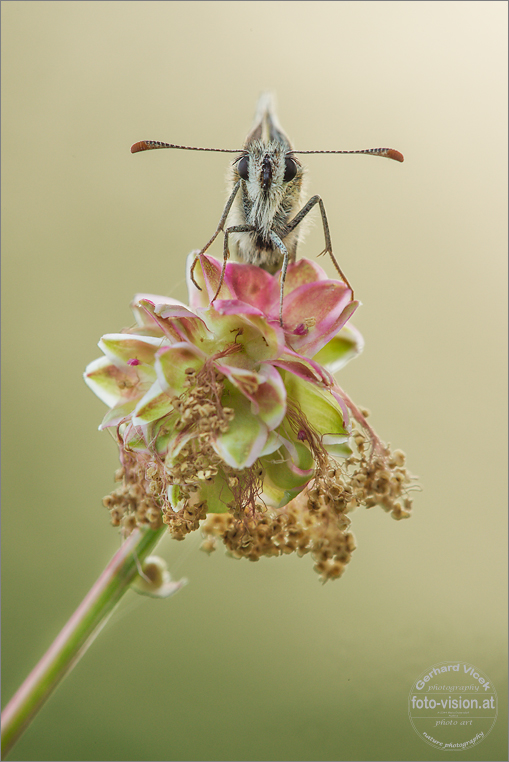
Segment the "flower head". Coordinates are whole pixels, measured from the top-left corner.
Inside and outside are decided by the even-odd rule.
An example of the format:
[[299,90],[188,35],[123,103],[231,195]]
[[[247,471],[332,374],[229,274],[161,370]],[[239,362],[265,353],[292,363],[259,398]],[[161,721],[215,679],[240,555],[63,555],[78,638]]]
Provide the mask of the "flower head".
[[362,350],[362,336],[352,327],[346,325],[359,303],[351,300],[351,291],[342,281],[329,280],[322,268],[305,259],[290,265],[286,276],[282,328],[279,318],[279,278],[248,264],[228,263],[218,298],[210,304],[220,282],[221,266],[215,259],[202,255],[193,275],[201,290],[189,279],[190,254],[188,269],[190,307],[168,297],[140,294],[132,304],[137,326],[116,334],[105,335],[98,344],[105,355],[86,367],[85,382],[110,408],[100,427],[115,430],[120,449],[122,486],[106,499],[114,523],[129,530],[138,524],[167,525],[173,537],[180,539],[201,525],[206,537],[204,549],[212,549],[219,536],[234,555],[256,560],[262,555],[311,552],[324,579],[340,576],[355,546],[346,514],[359,504],[379,504],[399,519],[407,515],[410,505],[406,492],[410,479],[399,456],[391,454],[370,428],[361,412],[337,385],[332,374]]

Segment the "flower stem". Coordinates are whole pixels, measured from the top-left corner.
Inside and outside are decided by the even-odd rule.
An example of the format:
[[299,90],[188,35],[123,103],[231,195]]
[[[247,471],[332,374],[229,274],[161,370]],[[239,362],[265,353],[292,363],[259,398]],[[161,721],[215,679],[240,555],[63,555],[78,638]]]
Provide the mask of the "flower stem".
[[[166,531],[166,526],[156,530],[136,528],[122,545],[64,627],[46,653],[21,686],[2,713],[2,728],[1,732],[2,758],[3,760],[59,683],[71,670],[88,648],[102,628],[131,583],[138,575],[141,563],[153,549]],[[181,583],[175,583],[177,590]]]

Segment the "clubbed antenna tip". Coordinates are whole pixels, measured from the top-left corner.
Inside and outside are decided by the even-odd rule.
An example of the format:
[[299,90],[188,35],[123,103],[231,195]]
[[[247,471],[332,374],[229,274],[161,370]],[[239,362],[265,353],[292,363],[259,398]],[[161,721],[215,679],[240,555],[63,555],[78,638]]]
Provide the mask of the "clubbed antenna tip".
[[210,148],[194,147],[172,144],[159,141],[139,141],[131,146],[131,153],[135,153],[148,150],[159,149],[167,149],[172,148],[177,149],[201,151],[235,153],[239,153],[241,149],[220,149]]

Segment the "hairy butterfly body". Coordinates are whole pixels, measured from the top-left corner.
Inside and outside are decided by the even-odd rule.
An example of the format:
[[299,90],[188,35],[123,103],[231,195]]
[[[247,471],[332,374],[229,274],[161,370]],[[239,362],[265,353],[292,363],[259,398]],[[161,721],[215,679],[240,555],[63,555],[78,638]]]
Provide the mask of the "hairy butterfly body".
[[403,161],[403,155],[393,149],[383,148],[352,151],[295,151],[278,123],[269,94],[263,94],[259,101],[253,126],[246,139],[243,149],[217,149],[197,148],[152,141],[142,141],[131,146],[132,152],[163,148],[178,148],[188,150],[219,151],[239,154],[232,164],[231,175],[231,192],[213,236],[196,256],[191,269],[191,279],[197,259],[209,248],[220,232],[224,232],[223,253],[223,266],[219,285],[212,301],[217,298],[224,278],[225,267],[230,255],[230,244],[239,260],[261,267],[271,273],[281,270],[279,323],[283,326],[283,298],[285,277],[289,262],[295,261],[298,242],[302,229],[301,223],[314,206],[319,205],[324,232],[325,248],[322,254],[328,253],[338,273],[353,295],[353,290],[333,254],[328,222],[323,201],[317,194],[302,206],[302,189],[304,168],[295,154],[328,153],[360,153],[376,155]]

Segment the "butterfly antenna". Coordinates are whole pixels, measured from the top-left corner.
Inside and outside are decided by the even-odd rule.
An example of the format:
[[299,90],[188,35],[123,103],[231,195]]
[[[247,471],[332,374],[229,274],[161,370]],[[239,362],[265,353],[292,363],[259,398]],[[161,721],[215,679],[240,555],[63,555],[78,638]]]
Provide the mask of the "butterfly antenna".
[[400,162],[404,162],[404,155],[395,149],[387,148],[375,148],[373,149],[351,150],[321,150],[299,151],[293,151],[290,153],[305,154],[367,154],[389,158]]
[[235,153],[240,153],[243,149],[220,149],[210,148],[192,147],[167,143],[158,141],[139,141],[131,146],[131,153],[135,153],[148,150],[159,149],[165,149],[169,148],[178,149],[200,151]]

